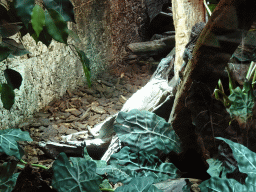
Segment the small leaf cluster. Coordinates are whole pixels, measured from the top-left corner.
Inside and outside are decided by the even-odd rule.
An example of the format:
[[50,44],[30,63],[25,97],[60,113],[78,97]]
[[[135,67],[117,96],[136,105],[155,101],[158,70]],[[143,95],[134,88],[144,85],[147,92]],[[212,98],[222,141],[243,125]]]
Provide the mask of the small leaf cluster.
[[[72,31],[68,29],[67,22],[75,22],[73,7],[72,3],[68,0],[43,0],[41,5],[35,4],[35,0],[15,0],[11,2],[8,1],[8,10],[4,4],[0,4],[0,19],[1,17],[0,26],[0,63],[9,57],[20,56],[30,53],[25,48],[22,43],[18,43],[13,39],[9,38],[19,32],[22,37],[28,33],[37,43],[40,41],[48,47],[53,39],[64,44],[68,45],[67,40],[70,35],[77,43],[81,42],[78,36]],[[8,84],[1,84],[0,88],[1,100],[5,109],[10,110],[15,100],[14,89],[19,89],[22,82],[22,78],[19,72],[12,69],[8,69],[8,65],[4,73]],[[86,76],[89,87],[91,86],[90,75],[90,63],[84,52],[75,47],[76,53],[82,64],[85,76]]]
[[[16,159],[21,160],[21,159],[24,154],[24,152],[17,142],[18,141],[32,141],[31,137],[30,137],[28,132],[24,132],[19,129],[7,129],[5,130],[0,130],[0,153],[4,153],[9,156],[14,156]],[[0,191],[6,191],[11,192],[13,188],[15,185],[19,173],[15,173],[17,162],[11,161],[13,162],[4,163],[4,164],[0,166]]]

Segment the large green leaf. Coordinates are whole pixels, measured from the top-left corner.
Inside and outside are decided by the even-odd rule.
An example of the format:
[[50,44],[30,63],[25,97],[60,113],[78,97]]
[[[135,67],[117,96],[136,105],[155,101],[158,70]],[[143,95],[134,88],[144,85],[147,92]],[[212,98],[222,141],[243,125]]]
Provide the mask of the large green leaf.
[[238,163],[239,170],[243,173],[251,173],[256,174],[256,154],[250,150],[246,147],[238,143],[233,142],[230,140],[224,138],[218,137],[215,138],[226,142],[230,147],[232,150],[234,156]]
[[15,94],[12,87],[8,84],[2,84],[1,100],[3,104],[3,107],[8,110],[10,110],[15,101]]
[[5,71],[4,69],[4,74],[8,84],[12,86],[13,89],[19,89],[19,88],[21,85],[22,81],[22,77],[19,72],[16,71],[12,69],[6,69]]
[[181,143],[179,137],[175,133],[170,124],[168,123],[162,118],[158,116],[151,112],[145,111],[141,111],[134,109],[129,112],[119,112],[114,125],[114,129],[121,141],[127,144],[133,151],[137,151],[144,150],[148,152],[148,153],[157,154],[158,151],[162,151],[167,154],[172,151],[181,152]]
[[31,20],[32,26],[37,35],[38,38],[40,34],[43,29],[43,27],[45,24],[45,16],[44,11],[39,5],[35,5],[33,9],[32,15],[31,16]]
[[74,16],[74,12],[72,3],[68,0],[43,0],[45,6],[49,11],[49,9],[53,9],[57,11],[62,15],[66,22],[67,21],[75,22]]
[[16,168],[17,162],[13,161],[12,162],[4,163],[4,164],[0,166],[0,191],[7,192],[11,192],[13,189],[16,183],[19,173],[17,173],[13,174]]
[[7,59],[10,54],[11,54],[12,50],[6,46],[2,44],[0,44],[0,62],[6,59],[6,57]]
[[4,152],[6,155],[10,156],[14,156],[19,159],[21,159],[22,156],[21,151],[22,153],[21,149],[18,144],[17,141],[33,141],[29,135],[29,133],[25,131],[21,131],[20,129],[6,129],[4,130],[0,130],[0,152]]
[[84,159],[85,158],[70,158],[71,164],[69,161],[65,153],[62,152],[58,157],[58,159],[54,162],[53,167],[54,176],[53,174],[52,184],[53,188],[58,189],[58,192],[96,192],[100,191],[99,189],[99,185],[100,185],[102,181],[101,177],[96,174],[96,163],[92,161]]
[[163,191],[157,188],[153,185],[154,179],[151,177],[138,177],[140,178],[135,178],[131,180],[131,182],[127,185],[122,186],[117,188],[115,191],[116,192],[149,192],[161,192]]
[[90,77],[91,79],[90,68],[90,62],[88,58],[86,56],[84,52],[76,48],[76,50],[80,58],[80,60],[82,63],[85,76],[87,80],[88,86],[91,87],[91,81]]
[[17,16],[19,16],[19,17],[25,25],[27,28],[28,26],[29,21],[30,23],[32,11],[34,6],[35,0],[14,0],[14,6],[17,12]]
[[66,21],[63,18],[58,12],[52,9],[48,9],[48,11],[45,11],[45,22],[48,33],[52,36],[52,38],[59,42],[67,44],[67,40],[69,32],[68,30]]
[[[233,155],[236,161],[237,161],[238,167],[240,172],[243,173],[247,174],[247,176],[243,184],[232,178],[227,178],[227,173],[230,171],[225,171],[224,167],[218,170],[222,169],[221,173],[222,171],[221,177],[217,176],[217,174],[213,174],[215,176],[201,183],[199,187],[200,187],[201,191],[206,191],[237,192],[251,192],[256,191],[256,154],[244,146],[227,139],[219,137],[216,137],[216,139],[222,140],[226,142],[230,147],[232,149]],[[214,164],[210,164],[211,167]]]
[[102,175],[107,173],[109,180],[114,183],[121,182],[126,184],[130,182],[134,177],[143,177],[145,176],[154,178],[154,182],[158,182],[166,180],[171,178],[176,178],[180,176],[179,171],[172,163],[163,163],[157,156],[150,154],[145,153],[147,152],[142,151],[135,153],[131,152],[130,148],[126,146],[120,150],[120,152],[113,154],[110,159],[109,164],[111,165],[101,168],[97,168],[97,173]]

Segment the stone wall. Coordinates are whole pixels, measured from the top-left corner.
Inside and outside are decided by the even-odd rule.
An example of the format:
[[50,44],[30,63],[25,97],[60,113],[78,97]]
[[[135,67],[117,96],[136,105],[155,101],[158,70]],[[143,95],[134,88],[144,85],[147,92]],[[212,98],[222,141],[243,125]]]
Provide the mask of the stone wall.
[[[23,45],[32,53],[24,56],[8,59],[8,67],[21,73],[23,80],[22,84],[19,90],[15,90],[16,97],[15,103],[10,111],[3,109],[1,101],[0,104],[0,129],[10,128],[14,128],[21,122],[25,120],[35,112],[38,111],[55,98],[61,97],[66,91],[75,89],[77,86],[86,84],[81,63],[69,47],[53,41],[48,48],[40,43],[37,45],[30,36],[23,37]],[[76,20],[77,24],[69,24],[69,27],[73,29],[79,36],[82,42],[78,47],[85,52],[89,59],[91,64],[91,70],[92,78],[95,79],[98,73],[107,70],[109,66],[121,62],[126,53],[125,46],[132,42],[140,42],[143,38],[143,28],[146,17],[145,12],[146,9],[143,1],[137,0],[88,0],[73,0]],[[0,64],[1,75],[0,76],[0,81],[4,83],[3,72],[7,65],[6,60]],[[68,43],[75,44],[70,38]]]

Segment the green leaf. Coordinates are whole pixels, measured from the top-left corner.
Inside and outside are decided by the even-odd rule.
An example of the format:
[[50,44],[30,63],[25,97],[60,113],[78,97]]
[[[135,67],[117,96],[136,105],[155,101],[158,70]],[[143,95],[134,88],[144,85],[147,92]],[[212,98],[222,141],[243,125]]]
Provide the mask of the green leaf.
[[213,177],[201,183],[199,186],[202,192],[244,192],[249,191],[245,185],[243,185],[235,180],[233,179],[223,179],[215,177]]
[[8,84],[2,84],[1,100],[3,104],[3,107],[8,110],[10,110],[15,101],[15,94],[12,87]]
[[0,152],[4,152],[6,155],[10,156],[14,156],[18,159],[21,159],[22,157],[21,153],[21,149],[18,144],[17,141],[33,141],[29,135],[29,133],[25,131],[21,131],[20,129],[7,129],[3,130],[0,130]]
[[21,85],[22,81],[22,77],[19,72],[16,71],[11,69],[6,69],[5,71],[4,69],[4,74],[8,84],[14,89],[16,89],[17,88],[18,90]]
[[181,152],[181,143],[179,138],[174,131],[169,123],[168,123],[162,118],[158,116],[151,112],[145,111],[141,111],[134,109],[129,112],[119,112],[114,125],[114,129],[121,141],[127,144],[134,152],[144,150],[152,154],[157,154],[158,151],[162,151],[166,154],[172,151],[174,151],[178,153]]
[[99,185],[101,184],[102,180],[100,176],[96,175],[96,163],[92,161],[86,160],[83,158],[70,158],[71,164],[69,161],[65,153],[62,152],[58,157],[58,159],[54,162],[53,167],[54,176],[53,174],[52,184],[53,188],[58,189],[58,192],[99,192]]
[[38,38],[40,34],[43,29],[43,27],[45,24],[45,16],[44,11],[39,5],[35,5],[33,9],[32,15],[31,16],[31,20],[32,26],[37,35]]
[[132,179],[130,183],[127,185],[122,186],[117,188],[115,191],[116,192],[136,192],[134,191],[143,192],[163,192],[163,191],[157,188],[153,185],[154,179],[151,177],[139,177]]
[[33,0],[14,0],[14,6],[17,12],[17,16],[19,16],[19,17],[25,25],[27,28],[28,26],[29,21],[30,23],[32,11],[34,6],[35,1]]
[[90,62],[88,58],[86,56],[84,52],[76,48],[76,50],[80,58],[80,60],[82,63],[85,76],[87,79],[88,86],[91,87],[91,81],[90,77],[91,79],[90,68]]
[[48,9],[48,11],[45,11],[45,22],[48,33],[52,36],[52,38],[59,42],[67,44],[67,40],[69,32],[68,30],[66,21],[63,18],[58,12],[52,9]]
[[232,150],[234,156],[237,161],[240,172],[245,173],[251,173],[256,174],[256,154],[250,150],[246,147],[238,143],[233,142],[230,140],[224,138],[218,137],[215,138],[226,142],[230,147]]
[[14,40],[9,38],[3,38],[2,41],[2,45],[6,46],[7,47],[11,50],[11,54],[15,56],[20,56],[30,53],[30,52],[25,49],[22,43],[18,43]]
[[71,2],[68,0],[43,0],[45,6],[49,11],[49,9],[53,9],[57,11],[62,15],[65,20],[66,21],[70,21],[75,23],[74,14],[73,6]]
[[2,91],[2,84],[0,84],[0,94]]
[[13,189],[16,183],[19,173],[17,173],[13,174],[16,168],[17,162],[11,161],[13,162],[4,163],[4,164],[0,166],[0,191],[9,192],[11,192]]
[[7,59],[10,54],[11,54],[12,50],[2,44],[0,44],[0,62],[6,59],[6,57]]
[[15,23],[11,23],[6,21],[2,19],[1,18],[0,33],[0,37],[1,35],[3,39],[4,38],[12,36],[19,32],[22,27],[22,26],[19,25]]
[[143,177],[145,176],[154,178],[154,182],[158,182],[166,180],[172,178],[176,178],[180,176],[179,171],[172,163],[163,163],[157,156],[141,151],[139,153],[135,153],[131,152],[130,148],[126,146],[126,147],[122,148],[119,152],[112,155],[109,162],[110,165],[102,168],[97,168],[97,173],[102,175],[107,173],[109,180],[114,183],[121,182],[126,184],[130,182],[134,177]]
[[252,89],[248,89],[248,84],[242,91],[240,88],[240,87],[235,88],[230,96],[228,97],[231,102],[231,105],[229,109],[226,110],[230,113],[230,114],[232,118],[237,117],[239,117],[242,122],[246,122],[248,118],[250,118],[252,115],[252,109],[254,105],[254,101],[255,97],[254,97]]
[[219,160],[212,159],[208,159],[206,160],[209,165],[209,167],[207,171],[208,174],[212,177],[219,177],[219,176],[221,172],[222,170],[223,172],[223,168],[222,164],[224,164]]

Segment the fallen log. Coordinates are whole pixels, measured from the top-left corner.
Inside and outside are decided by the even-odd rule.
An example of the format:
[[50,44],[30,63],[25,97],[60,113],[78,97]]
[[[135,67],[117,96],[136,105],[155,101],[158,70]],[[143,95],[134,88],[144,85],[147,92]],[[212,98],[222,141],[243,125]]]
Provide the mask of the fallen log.
[[152,56],[159,55],[159,54],[167,52],[168,54],[175,46],[175,35],[173,35],[171,36],[157,40],[150,41],[146,42],[134,43],[128,45],[127,48],[134,54],[142,56]]

